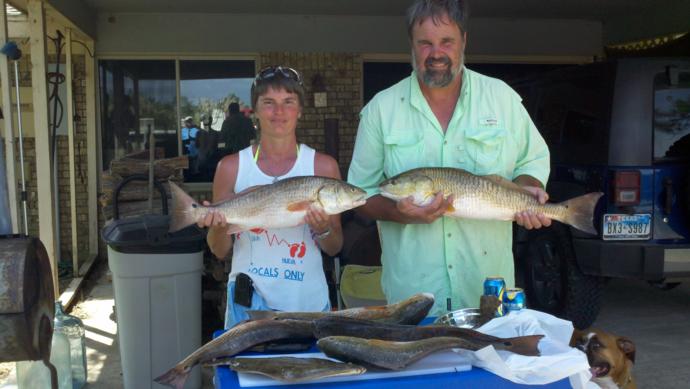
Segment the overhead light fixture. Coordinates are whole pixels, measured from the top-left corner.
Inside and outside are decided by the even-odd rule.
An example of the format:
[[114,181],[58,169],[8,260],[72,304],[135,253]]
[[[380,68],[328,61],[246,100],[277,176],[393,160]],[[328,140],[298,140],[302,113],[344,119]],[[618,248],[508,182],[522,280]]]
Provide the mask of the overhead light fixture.
[[26,14],[13,6],[9,4],[6,4],[6,15],[9,16],[21,16]]

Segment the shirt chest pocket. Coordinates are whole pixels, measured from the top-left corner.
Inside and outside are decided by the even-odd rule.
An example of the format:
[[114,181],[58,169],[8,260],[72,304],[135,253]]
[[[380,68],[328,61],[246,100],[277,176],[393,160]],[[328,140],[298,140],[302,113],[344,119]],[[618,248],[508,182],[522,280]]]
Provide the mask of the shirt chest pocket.
[[472,171],[476,174],[482,175],[489,174],[498,174],[502,173],[504,162],[503,157],[506,139],[506,130],[499,128],[475,128],[466,131],[467,147],[467,153],[472,165]]
[[421,166],[424,161],[424,137],[420,132],[414,131],[394,132],[385,135],[383,140],[384,144],[384,172],[388,178],[405,171]]

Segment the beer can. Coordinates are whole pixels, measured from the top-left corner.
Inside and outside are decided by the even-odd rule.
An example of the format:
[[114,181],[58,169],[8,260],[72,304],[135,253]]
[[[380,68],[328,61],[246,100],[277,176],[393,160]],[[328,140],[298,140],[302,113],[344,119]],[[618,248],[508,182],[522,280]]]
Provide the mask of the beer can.
[[[487,277],[484,282],[484,295],[492,295],[496,297],[500,302],[504,302],[504,297],[506,286],[504,279],[501,277]],[[504,310],[503,303],[497,307],[496,317],[500,317],[504,315]]]
[[506,290],[503,301],[504,305],[504,309],[506,312],[518,311],[526,307],[526,302],[525,295],[523,289],[519,288],[512,288]]

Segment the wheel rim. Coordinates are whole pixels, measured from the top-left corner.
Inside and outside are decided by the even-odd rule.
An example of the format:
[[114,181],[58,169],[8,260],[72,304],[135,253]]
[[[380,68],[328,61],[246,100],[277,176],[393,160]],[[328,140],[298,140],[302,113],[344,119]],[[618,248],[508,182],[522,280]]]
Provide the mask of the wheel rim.
[[534,304],[550,312],[554,312],[558,310],[562,296],[561,259],[556,248],[554,243],[548,239],[541,239],[536,242],[536,251],[535,256],[531,258],[530,277],[533,294]]

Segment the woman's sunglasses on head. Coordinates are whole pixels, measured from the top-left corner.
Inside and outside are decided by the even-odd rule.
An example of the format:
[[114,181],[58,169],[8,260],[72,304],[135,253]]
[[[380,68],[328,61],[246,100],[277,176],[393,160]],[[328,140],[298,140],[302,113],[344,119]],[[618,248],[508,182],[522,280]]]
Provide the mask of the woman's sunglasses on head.
[[254,82],[254,86],[259,81],[267,80],[272,78],[279,74],[286,78],[291,79],[302,85],[302,78],[299,72],[294,69],[289,67],[277,66],[270,66],[261,70],[256,76]]

